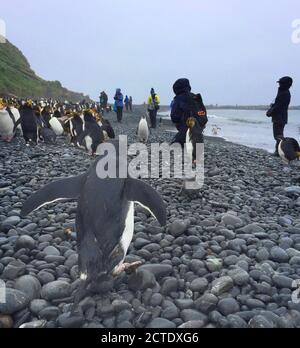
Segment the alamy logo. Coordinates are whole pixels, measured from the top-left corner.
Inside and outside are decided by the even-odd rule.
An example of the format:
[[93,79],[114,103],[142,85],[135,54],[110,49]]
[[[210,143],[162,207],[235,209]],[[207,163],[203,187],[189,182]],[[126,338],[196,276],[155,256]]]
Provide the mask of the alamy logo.
[[[199,190],[204,185],[204,144],[196,144],[195,148],[191,144],[189,149],[185,146],[184,152],[180,144],[172,144],[162,143],[164,144],[152,143],[148,148],[145,144],[139,143],[135,143],[128,146],[127,137],[121,135],[119,138],[118,152],[114,144],[108,143],[102,143],[97,149],[97,154],[102,157],[97,164],[96,171],[97,175],[100,179],[113,178],[125,178],[129,177],[137,179],[159,178],[168,179],[183,179],[186,190]],[[132,158],[129,162],[127,158]]]
[[6,303],[6,286],[4,281],[0,280],[0,304],[5,303]]
[[0,44],[2,43],[6,43],[6,25],[5,21],[0,18]]
[[292,22],[292,28],[294,28],[295,29],[292,34],[292,38],[291,38],[293,43],[295,44],[299,44],[300,42],[300,19],[297,19]]
[[292,302],[296,304],[299,304],[300,302],[300,279],[298,280],[294,280],[292,284],[293,289],[297,289],[292,293]]

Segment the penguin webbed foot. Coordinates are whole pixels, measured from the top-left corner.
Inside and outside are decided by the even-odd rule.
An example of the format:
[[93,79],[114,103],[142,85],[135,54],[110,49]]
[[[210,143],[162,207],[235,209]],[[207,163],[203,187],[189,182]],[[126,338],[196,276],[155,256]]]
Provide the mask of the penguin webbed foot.
[[118,276],[122,273],[125,272],[128,274],[130,274],[136,271],[138,267],[139,267],[143,264],[142,263],[141,261],[135,261],[137,262],[129,263],[124,263],[119,266],[118,267],[113,273],[113,276]]

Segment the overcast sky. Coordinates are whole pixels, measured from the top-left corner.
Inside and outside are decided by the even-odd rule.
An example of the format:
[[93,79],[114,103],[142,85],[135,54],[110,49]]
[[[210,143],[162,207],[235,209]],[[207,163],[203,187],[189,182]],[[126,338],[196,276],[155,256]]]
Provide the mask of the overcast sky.
[[291,75],[296,80],[293,89],[293,104],[300,104],[300,44],[292,43],[292,22],[300,16],[300,0],[294,0],[158,0],[11,0],[0,0],[0,16],[6,23],[7,38],[25,54],[34,70],[43,78],[51,80],[60,80],[67,88],[88,94],[95,99],[101,90],[106,90],[111,98],[116,87],[120,87],[125,94],[132,95],[135,102],[144,102],[153,86],[165,104],[169,104],[173,97],[172,85],[178,77],[186,77],[190,79],[194,92],[201,92],[206,103],[231,104],[269,104],[276,95],[276,80],[283,75]]

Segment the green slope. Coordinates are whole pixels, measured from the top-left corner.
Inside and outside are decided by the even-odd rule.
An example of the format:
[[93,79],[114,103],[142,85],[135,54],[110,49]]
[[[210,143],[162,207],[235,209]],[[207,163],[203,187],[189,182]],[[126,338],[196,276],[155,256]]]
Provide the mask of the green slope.
[[27,60],[20,50],[8,41],[5,43],[0,44],[0,96],[13,95],[20,97],[41,98],[39,97],[53,98],[61,100],[66,100],[75,102],[80,101],[83,99],[89,100],[89,98],[80,93],[73,92],[63,87],[59,81],[47,81],[37,76],[30,66]]

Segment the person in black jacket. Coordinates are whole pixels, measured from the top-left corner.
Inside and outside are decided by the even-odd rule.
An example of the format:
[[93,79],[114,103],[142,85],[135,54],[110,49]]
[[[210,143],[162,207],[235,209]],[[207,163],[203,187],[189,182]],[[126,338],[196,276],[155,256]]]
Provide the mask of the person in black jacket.
[[284,136],[284,130],[285,126],[288,122],[288,110],[291,99],[291,95],[289,90],[293,83],[293,79],[287,76],[282,78],[278,81],[279,87],[278,93],[274,104],[271,105],[271,109],[267,112],[267,116],[272,117],[274,138],[276,141],[276,146],[274,155],[279,157],[278,148],[281,140]]
[[[203,131],[205,127],[207,120],[207,113],[200,94],[194,95],[196,94],[191,93],[191,88],[190,83],[188,79],[184,78],[177,80],[173,86],[174,93],[176,95],[171,105],[171,117],[172,121],[175,125],[178,131],[172,142],[173,143],[180,143],[183,148],[186,141],[186,136],[188,128],[187,121],[189,117],[193,116],[198,123],[201,133],[198,137],[198,142],[203,144]],[[201,120],[203,115],[206,121]]]

